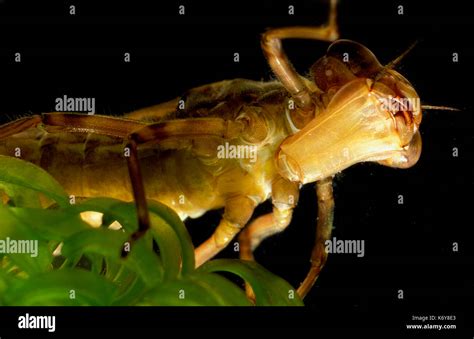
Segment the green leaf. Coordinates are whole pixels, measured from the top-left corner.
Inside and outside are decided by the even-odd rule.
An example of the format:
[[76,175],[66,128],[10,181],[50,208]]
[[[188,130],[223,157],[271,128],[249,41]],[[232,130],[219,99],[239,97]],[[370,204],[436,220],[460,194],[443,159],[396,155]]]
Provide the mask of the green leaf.
[[35,236],[41,239],[50,240],[57,240],[61,241],[75,233],[83,231],[91,228],[88,224],[83,221],[75,211],[71,207],[64,209],[50,209],[28,208],[4,207],[8,209],[12,216],[16,218],[16,221],[27,227],[30,231],[34,232]]
[[53,177],[40,167],[26,161],[7,156],[0,155],[0,187],[4,188],[7,194],[11,194],[11,198],[17,201],[18,206],[38,207],[37,201],[32,200],[31,191],[29,193],[26,189],[41,193],[58,203],[61,207],[69,205],[68,196],[61,186]]
[[156,286],[163,278],[164,274],[164,268],[159,256],[152,251],[150,246],[146,243],[147,238],[142,238],[135,242],[132,249],[127,258],[123,259],[126,266],[134,270],[138,274],[148,287]]
[[137,305],[150,306],[223,306],[222,299],[215,295],[216,294],[209,290],[209,286],[192,276],[188,276],[186,279],[164,282],[147,292]]
[[36,232],[30,228],[28,224],[25,225],[23,222],[19,222],[17,218],[10,207],[0,204],[0,239],[5,239],[8,237],[15,239],[30,239],[38,237],[37,232]]
[[206,263],[197,270],[203,272],[230,272],[239,276],[249,283],[253,290],[256,298],[256,306],[303,306],[302,302],[291,285],[279,277],[271,273],[255,262],[249,261],[244,261],[233,259],[217,259]]
[[148,285],[153,286],[163,278],[163,267],[158,256],[149,249],[145,243],[146,239],[141,239],[135,243],[132,250],[126,259],[122,259],[120,255],[124,242],[128,239],[128,235],[124,232],[105,229],[91,229],[76,234],[65,240],[62,250],[62,255],[68,258],[75,257],[79,254],[98,254],[109,259],[113,262],[119,263],[136,272]]
[[[30,253],[10,253],[9,248],[2,249],[11,261],[21,270],[30,274],[37,273],[49,270],[52,268],[52,254],[49,248],[48,243],[43,237],[39,237],[37,232],[34,231],[30,228],[17,220],[16,215],[12,212],[12,208],[0,205],[0,239],[7,247],[9,241],[14,241],[18,244],[18,241],[28,241],[29,248],[24,248],[30,250]],[[36,247],[31,249],[31,243]],[[33,253],[34,249],[37,253]]]
[[[165,219],[150,211],[150,219],[151,233],[159,246],[161,259],[164,270],[164,279],[171,279],[177,277],[181,269],[182,247],[180,239],[175,230],[171,225],[167,223]],[[110,220],[117,220],[127,232],[133,233],[137,228],[137,217],[135,205],[132,203],[127,203],[112,199],[103,198],[97,199],[90,199],[83,203],[77,205],[76,211],[95,211],[105,213]],[[162,210],[154,203],[154,207],[159,212]],[[168,215],[164,217],[172,221],[172,217]],[[132,253],[136,244],[132,244]],[[189,259],[186,264],[189,265]],[[189,249],[186,250],[189,254]],[[176,228],[180,227],[175,225]]]
[[100,212],[104,214],[103,220],[115,220],[120,223],[125,231],[131,233],[137,230],[138,226],[136,212],[133,203],[127,203],[116,199],[108,198],[90,198],[78,204],[73,207],[76,213],[91,211]]
[[[133,274],[127,274],[123,276],[129,281],[123,282],[121,279],[120,282],[114,282],[119,286],[120,290],[118,291],[117,295],[114,299],[113,306],[121,306],[136,305],[142,298],[142,296],[147,292],[147,287],[143,281],[143,280]],[[125,288],[120,288],[123,286]]]
[[154,238],[157,243],[160,250],[160,256],[162,260],[164,271],[164,279],[174,279],[178,277],[181,269],[181,252],[182,254],[181,244],[176,233],[173,228],[162,219],[154,213],[150,213],[150,224],[152,233]]
[[221,305],[234,306],[251,306],[253,305],[247,297],[244,291],[238,286],[227,279],[217,274],[211,273],[204,273],[196,272],[193,274],[193,278],[199,281],[201,285],[207,289],[208,293],[213,293],[215,297],[219,301]]
[[77,233],[64,240],[63,246],[61,252],[61,254],[67,258],[73,257],[77,254],[91,253],[100,254],[101,256],[108,257],[114,260],[119,260],[120,252],[123,243],[127,239],[127,235],[123,232],[104,229],[95,229],[91,228]]
[[169,225],[173,228],[180,242],[182,262],[182,274],[189,274],[195,270],[195,260],[194,247],[190,236],[184,224],[176,213],[172,209],[165,205],[154,201],[148,201],[149,210],[153,212],[162,219]]
[[16,266],[29,275],[40,273],[52,270],[52,255],[49,251],[47,244],[43,242],[38,242],[38,247],[37,249],[38,253],[36,257],[34,257],[29,253],[22,253],[8,254],[8,257]]
[[[115,285],[107,281],[102,277],[91,272],[78,269],[65,269],[38,275],[17,283],[6,290],[3,296],[4,305],[27,306],[54,306],[58,305],[75,306],[95,306],[112,304],[115,293],[117,289]],[[74,290],[75,298],[70,298]]]

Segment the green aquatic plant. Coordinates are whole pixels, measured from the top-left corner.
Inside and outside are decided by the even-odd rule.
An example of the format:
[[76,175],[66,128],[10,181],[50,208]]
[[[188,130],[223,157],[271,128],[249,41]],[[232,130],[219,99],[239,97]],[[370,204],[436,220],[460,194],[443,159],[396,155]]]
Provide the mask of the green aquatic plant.
[[[12,157],[0,156],[0,187],[2,199],[0,206],[0,305],[25,305],[29,306],[48,305],[92,305],[99,306],[122,305],[210,305],[268,305],[293,306],[302,305],[302,301],[287,282],[266,270],[257,263],[233,259],[221,259],[213,260],[196,269],[194,259],[194,247],[184,224],[173,210],[164,205],[150,201],[149,206],[151,229],[146,235],[132,245],[128,256],[124,259],[120,254],[124,244],[138,227],[134,203],[107,198],[91,198],[75,202],[48,173],[33,164]],[[239,277],[250,285],[255,295],[255,302],[248,299],[242,287],[219,273],[228,272]],[[99,227],[93,227],[80,216],[86,212],[93,212],[102,217]],[[118,224],[122,227],[109,227]]]

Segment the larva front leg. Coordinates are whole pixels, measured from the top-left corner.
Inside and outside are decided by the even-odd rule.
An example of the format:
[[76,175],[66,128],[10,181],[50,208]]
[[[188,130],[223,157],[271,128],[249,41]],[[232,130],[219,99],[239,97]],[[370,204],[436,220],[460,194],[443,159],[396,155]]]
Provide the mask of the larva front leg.
[[294,68],[291,64],[282,48],[282,40],[291,38],[294,39],[305,39],[326,41],[330,42],[338,39],[339,35],[336,20],[336,10],[337,0],[331,0],[330,4],[329,19],[327,24],[320,27],[290,27],[273,29],[263,34],[261,41],[261,45],[264,53],[272,70],[279,80],[290,94],[300,110],[292,117],[294,124],[299,128],[305,125],[314,115],[314,105],[310,91]]
[[318,216],[316,228],[316,237],[310,260],[311,262],[311,267],[305,279],[298,289],[297,292],[300,297],[304,298],[313,286],[326,262],[328,254],[325,247],[325,242],[330,238],[332,231],[334,212],[333,181],[331,177],[321,180],[316,183],[316,189],[318,204]]
[[179,106],[180,98],[176,98],[167,102],[136,110],[125,115],[124,117],[130,119],[134,119],[142,121],[149,121],[151,122],[166,118],[169,115],[175,112]]
[[34,115],[34,116],[22,118],[11,122],[4,125],[0,127],[0,139],[3,139],[26,130],[30,128],[38,126],[42,121],[42,117],[38,115]]

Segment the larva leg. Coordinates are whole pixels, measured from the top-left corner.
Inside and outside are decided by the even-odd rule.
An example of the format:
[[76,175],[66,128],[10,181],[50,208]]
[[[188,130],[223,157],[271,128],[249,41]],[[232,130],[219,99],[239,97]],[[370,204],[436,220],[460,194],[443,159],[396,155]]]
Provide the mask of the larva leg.
[[176,112],[179,102],[180,98],[176,98],[167,102],[152,106],[140,109],[129,113],[125,115],[125,118],[138,120],[145,121],[157,121],[164,118],[171,113]]
[[212,136],[219,137],[223,139],[231,139],[239,136],[244,131],[245,127],[243,123],[230,120],[226,120],[219,118],[195,118],[193,119],[182,119],[162,122],[147,125],[133,133],[131,137],[139,144],[146,143],[159,143],[165,139],[175,137],[186,139],[192,138],[198,136]]
[[334,212],[334,202],[332,182],[332,178],[326,178],[316,183],[316,188],[318,203],[318,216],[316,232],[316,238],[311,257],[311,267],[305,279],[297,290],[298,295],[303,298],[310,290],[316,281],[327,259],[327,253],[325,249],[325,242],[331,236]]
[[298,107],[306,112],[311,111],[313,108],[310,92],[303,82],[300,76],[293,67],[287,57],[282,47],[282,40],[290,38],[297,39],[306,39],[328,41],[333,41],[337,39],[339,35],[336,20],[337,9],[336,11],[337,0],[331,0],[328,23],[319,27],[292,27],[272,29],[262,35],[261,46],[270,66],[275,74],[294,99]]
[[298,185],[283,178],[277,178],[272,186],[272,194],[273,212],[262,216],[253,221],[250,225],[243,230],[239,237],[240,247],[240,258],[244,260],[254,260],[253,252],[259,245],[266,238],[282,231],[290,224],[293,210],[297,203],[299,195]]
[[6,124],[0,127],[0,139],[6,138],[10,136],[21,132],[30,128],[38,126],[42,121],[42,117],[38,115],[33,116],[19,119]]
[[[126,147],[130,148],[130,155],[127,159],[127,164],[134,197],[135,205],[137,210],[138,224],[138,230],[131,235],[130,243],[140,238],[150,227],[149,215],[144,185],[139,162],[136,142],[131,137]],[[122,252],[122,257],[125,257],[129,253],[124,250]]]
[[46,127],[54,127],[61,131],[69,131],[77,133],[93,133],[123,138],[127,137],[130,133],[147,125],[146,124],[135,121],[125,119],[95,115],[91,116],[82,114],[72,113],[45,113],[45,114],[22,118],[0,126],[0,139],[8,137],[12,135],[17,134],[30,128],[36,127],[42,124]]
[[[272,186],[272,194],[273,212],[259,217],[255,220],[247,227],[242,231],[239,237],[240,249],[240,259],[245,260],[254,260],[253,252],[264,239],[285,230],[290,223],[292,218],[293,210],[298,201],[299,194],[298,185],[280,177],[276,179]],[[247,295],[250,299],[254,299],[254,294],[249,284],[246,284],[246,289]]]
[[213,257],[229,244],[235,236],[247,223],[251,217],[256,206],[255,201],[246,196],[238,196],[228,199],[226,202],[224,211],[224,215],[217,228],[209,239],[208,239],[195,250],[196,267],[198,267]]
[[47,126],[55,126],[59,127],[63,130],[78,133],[92,133],[117,137],[120,138],[126,138],[131,133],[136,130],[146,126],[146,124],[136,121],[127,119],[96,115],[89,115],[74,113],[46,113],[42,115],[42,122]]

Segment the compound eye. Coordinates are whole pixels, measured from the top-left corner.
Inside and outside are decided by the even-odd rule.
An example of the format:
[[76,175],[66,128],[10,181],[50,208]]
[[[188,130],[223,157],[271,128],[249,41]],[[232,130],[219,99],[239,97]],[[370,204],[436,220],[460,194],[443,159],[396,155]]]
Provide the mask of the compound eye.
[[311,75],[319,89],[320,89],[324,92],[328,92],[332,88],[337,88],[342,86],[352,80],[357,79],[354,75],[343,62],[333,57],[325,56],[321,58],[312,66],[310,71]]
[[338,40],[330,45],[326,54],[327,57],[332,57],[346,64],[348,68],[356,77],[371,78],[384,68],[373,53],[366,47],[361,44],[351,40]]

